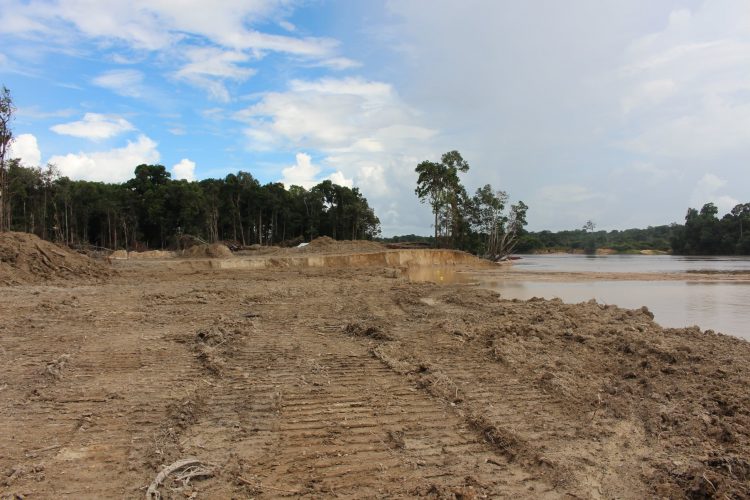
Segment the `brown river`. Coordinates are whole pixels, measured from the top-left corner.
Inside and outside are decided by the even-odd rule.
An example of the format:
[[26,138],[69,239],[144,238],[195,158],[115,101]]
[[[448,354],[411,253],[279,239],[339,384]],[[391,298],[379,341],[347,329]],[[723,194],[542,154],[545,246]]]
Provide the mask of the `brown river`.
[[658,323],[667,327],[697,326],[750,340],[750,258],[714,258],[629,255],[625,256],[535,255],[523,257],[501,271],[463,272],[442,268],[418,268],[410,270],[409,277],[417,281],[431,281],[439,283],[472,283],[498,292],[503,298],[525,300],[533,297],[558,298],[570,304],[594,299],[601,303],[617,305],[626,308],[638,308],[645,305],[653,312]]

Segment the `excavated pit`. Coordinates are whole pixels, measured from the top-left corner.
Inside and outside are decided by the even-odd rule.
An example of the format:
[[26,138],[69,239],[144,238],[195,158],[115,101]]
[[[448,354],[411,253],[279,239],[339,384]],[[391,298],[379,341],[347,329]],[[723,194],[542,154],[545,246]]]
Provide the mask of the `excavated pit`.
[[170,270],[187,271],[242,269],[305,268],[342,268],[349,267],[356,268],[377,267],[408,268],[426,266],[453,266],[492,267],[497,265],[460,251],[439,249],[421,249],[419,250],[389,250],[361,253],[339,254],[311,254],[296,256],[265,256],[251,257],[237,256],[229,258],[178,258],[138,260],[138,265],[156,265]]

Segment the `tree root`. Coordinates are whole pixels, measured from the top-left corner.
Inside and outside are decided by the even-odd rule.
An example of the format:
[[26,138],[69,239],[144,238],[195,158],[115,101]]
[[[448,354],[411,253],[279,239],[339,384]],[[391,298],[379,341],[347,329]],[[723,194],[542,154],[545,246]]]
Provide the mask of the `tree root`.
[[188,458],[173,463],[162,469],[148,488],[146,494],[146,500],[160,500],[161,496],[158,490],[159,487],[169,475],[176,472],[184,469],[183,473],[176,478],[176,479],[186,483],[192,478],[197,477],[209,477],[214,475],[214,470],[202,462],[194,458]]

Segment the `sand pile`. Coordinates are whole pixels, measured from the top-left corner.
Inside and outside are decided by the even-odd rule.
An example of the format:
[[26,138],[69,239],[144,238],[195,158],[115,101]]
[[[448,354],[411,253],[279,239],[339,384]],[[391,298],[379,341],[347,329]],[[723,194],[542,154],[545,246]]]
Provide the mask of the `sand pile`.
[[186,249],[183,253],[183,257],[202,258],[200,257],[215,258],[223,258],[232,257],[233,253],[227,246],[219,243],[214,243],[207,245],[196,245]]
[[105,266],[85,256],[43,240],[32,234],[16,232],[0,233],[0,284],[6,285],[51,282],[56,281],[86,278],[91,279],[101,279],[111,275],[112,271]]
[[292,249],[295,253],[314,254],[325,254],[378,252],[386,250],[385,246],[376,242],[365,240],[335,240],[326,236],[313,239],[307,246],[299,248]]

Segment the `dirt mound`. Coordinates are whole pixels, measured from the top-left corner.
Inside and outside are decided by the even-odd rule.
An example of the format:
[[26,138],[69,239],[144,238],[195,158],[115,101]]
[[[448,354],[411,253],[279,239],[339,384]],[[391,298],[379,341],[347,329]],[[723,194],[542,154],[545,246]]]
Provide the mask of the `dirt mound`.
[[202,257],[213,258],[224,258],[231,257],[233,254],[231,250],[225,245],[217,243],[206,245],[197,245],[185,250],[183,254],[186,257],[191,257],[198,258]]
[[32,234],[16,232],[0,233],[0,283],[5,285],[37,283],[86,278],[91,279],[101,279],[111,275],[112,271],[103,265],[85,256],[43,240]]
[[317,254],[326,254],[376,252],[386,250],[385,246],[379,243],[367,240],[335,240],[326,236],[313,239],[307,246],[291,249],[294,253]]
[[[749,383],[750,344],[740,339],[693,328],[672,329],[659,327],[648,308],[627,310],[593,301],[568,305],[559,300],[506,301],[486,290],[440,290],[413,287],[413,294],[402,293],[398,303],[412,318],[422,314],[433,322],[420,336],[409,330],[378,351],[378,356],[395,369],[417,374],[430,392],[461,405],[466,414],[487,415],[489,423],[511,432],[522,446],[505,446],[528,460],[541,456],[555,463],[554,469],[582,485],[588,477],[609,475],[609,488],[618,481],[642,482],[643,492],[632,497],[745,498],[749,495],[750,465],[746,456],[750,445]],[[603,442],[599,461],[576,463],[569,451],[583,445],[575,439]],[[522,388],[522,398],[508,415],[494,416],[502,398],[512,398],[512,384],[501,390],[510,381]],[[538,437],[565,414],[565,431]],[[617,479],[607,465],[607,452],[618,458]],[[618,496],[605,490],[604,497]],[[465,372],[470,365],[474,375]],[[428,373],[418,367],[430,367]]]
[[323,236],[315,239],[310,242],[310,246],[314,248],[327,248],[332,246],[336,244],[336,240],[333,239],[327,236]]

